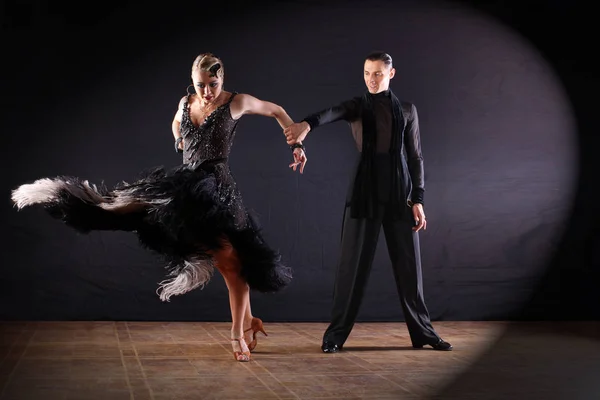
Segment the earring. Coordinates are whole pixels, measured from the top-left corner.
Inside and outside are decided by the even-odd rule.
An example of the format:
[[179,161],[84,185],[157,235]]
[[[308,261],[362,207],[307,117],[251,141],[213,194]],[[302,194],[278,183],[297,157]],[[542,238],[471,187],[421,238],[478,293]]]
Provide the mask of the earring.
[[191,84],[186,88],[186,92],[188,95],[192,95],[196,93],[195,92],[191,93],[189,92],[189,88],[192,87],[192,88],[195,87]]

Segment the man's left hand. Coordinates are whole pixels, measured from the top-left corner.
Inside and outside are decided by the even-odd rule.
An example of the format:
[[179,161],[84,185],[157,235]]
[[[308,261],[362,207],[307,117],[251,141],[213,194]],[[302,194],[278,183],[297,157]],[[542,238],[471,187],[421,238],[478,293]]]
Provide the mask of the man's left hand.
[[301,142],[305,139],[307,135],[310,130],[310,127],[307,122],[303,121],[304,122],[294,123],[285,128],[283,132],[286,137],[287,144],[290,145],[297,142]]
[[413,231],[417,232],[422,229],[426,230],[427,223],[423,208],[423,205],[419,203],[415,203],[412,207],[413,216],[416,224],[413,228],[412,227]]

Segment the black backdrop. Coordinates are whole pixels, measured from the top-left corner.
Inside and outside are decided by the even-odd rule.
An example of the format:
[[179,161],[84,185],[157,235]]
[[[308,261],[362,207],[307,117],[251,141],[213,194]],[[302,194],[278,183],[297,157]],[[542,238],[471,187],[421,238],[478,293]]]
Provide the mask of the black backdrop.
[[[585,122],[588,103],[578,97],[580,86],[598,83],[574,59],[577,44],[568,33],[585,41],[586,24],[578,24],[575,32],[566,27],[574,11],[572,3],[557,2],[506,11],[498,2],[478,2],[500,20],[457,3],[391,2],[330,2],[302,1],[240,6],[169,1],[169,8],[142,7],[125,2],[100,2],[88,11],[87,3],[3,2],[2,124],[3,134],[1,179],[4,197],[1,208],[3,225],[1,319],[229,320],[227,292],[219,275],[205,288],[162,304],[154,292],[164,273],[161,263],[138,246],[134,235],[123,233],[77,234],[33,208],[18,212],[9,204],[10,189],[43,176],[70,174],[110,185],[134,179],[139,170],[156,165],[176,165],[181,159],[173,151],[170,125],[179,100],[188,84],[191,63],[199,52],[211,51],[223,58],[227,73],[225,87],[282,104],[296,121],[311,112],[362,92],[362,58],[373,49],[384,49],[394,57],[397,74],[391,85],[398,96],[418,105],[426,169],[426,210],[430,227],[421,235],[426,299],[434,320],[597,318],[596,271],[592,269],[596,221],[589,186],[576,181],[594,168],[583,169],[579,151],[591,149]],[[309,321],[328,319],[339,238],[343,197],[356,152],[347,126],[340,122],[311,133],[306,143],[309,159],[305,175],[295,175],[286,167],[291,157],[276,121],[261,117],[243,117],[230,161],[247,204],[259,213],[268,239],[296,271],[291,287],[276,295],[253,295],[253,312],[266,320]],[[383,237],[360,316],[361,320],[402,320]],[[563,30],[554,30],[558,16]]]

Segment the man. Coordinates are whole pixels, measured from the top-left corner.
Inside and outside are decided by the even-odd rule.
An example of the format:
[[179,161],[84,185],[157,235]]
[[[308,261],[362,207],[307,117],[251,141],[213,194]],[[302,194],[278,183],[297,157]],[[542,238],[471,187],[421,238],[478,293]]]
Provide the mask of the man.
[[342,229],[341,254],[337,267],[331,322],[323,337],[322,352],[333,353],[341,350],[353,327],[368,279],[375,253],[380,230],[382,225],[406,322],[413,347],[418,348],[428,345],[437,350],[451,350],[452,346],[440,338],[432,326],[423,295],[418,231],[427,227],[423,206],[424,184],[424,171],[420,140],[417,110],[413,104],[399,101],[389,88],[389,84],[395,73],[390,55],[382,52],[375,52],[366,57],[364,65],[364,78],[368,90],[363,95],[313,114],[283,130],[288,142],[293,147],[304,140],[309,132],[320,126],[340,120],[349,121],[360,155],[354,177],[348,192]]

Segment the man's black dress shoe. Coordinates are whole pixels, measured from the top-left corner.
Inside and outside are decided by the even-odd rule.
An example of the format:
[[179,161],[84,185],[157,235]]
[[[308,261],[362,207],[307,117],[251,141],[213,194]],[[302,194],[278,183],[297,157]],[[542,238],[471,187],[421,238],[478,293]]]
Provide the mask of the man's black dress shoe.
[[421,348],[425,345],[429,345],[430,346],[435,350],[445,351],[449,351],[453,349],[453,347],[450,343],[443,341],[445,340],[440,339],[437,343],[417,344],[413,344],[413,348]]
[[321,348],[324,353],[335,353],[341,350],[341,347],[334,343],[325,341],[322,345]]

